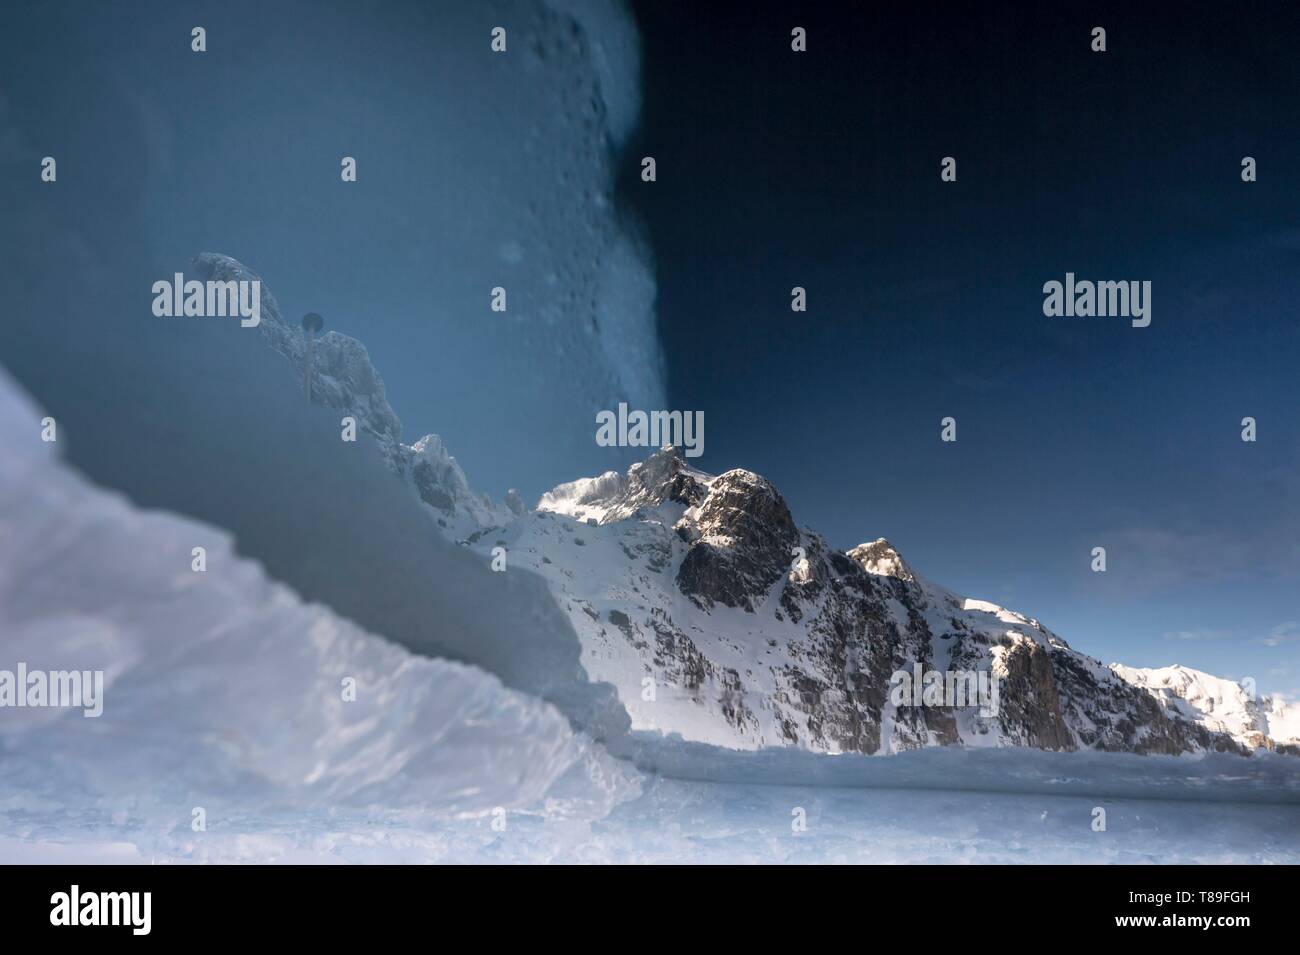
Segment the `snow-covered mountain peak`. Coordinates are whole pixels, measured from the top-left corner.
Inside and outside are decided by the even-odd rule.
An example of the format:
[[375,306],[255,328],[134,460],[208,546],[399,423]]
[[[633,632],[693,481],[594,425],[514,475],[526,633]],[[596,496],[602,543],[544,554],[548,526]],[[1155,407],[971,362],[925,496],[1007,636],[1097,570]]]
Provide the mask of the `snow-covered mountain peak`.
[[846,553],[868,573],[892,577],[905,581],[913,580],[914,576],[910,568],[886,538],[879,538],[873,542],[860,544]]
[[599,523],[625,491],[627,486],[626,476],[612,469],[594,478],[582,478],[561,484],[543,494],[536,506],[537,511],[554,513],[582,521],[593,520]]
[[1208,708],[1225,703],[1239,709],[1250,699],[1244,688],[1238,683],[1178,664],[1157,668],[1133,668],[1112,662],[1111,667],[1132,682],[1142,681],[1145,685],[1171,689],[1181,698],[1203,701]]
[[774,584],[789,572],[801,537],[783,497],[769,481],[751,471],[734,468],[709,481],[702,497],[686,510],[674,530],[691,544],[676,577],[679,590],[706,611],[716,603],[752,612],[765,601]]
[[456,540],[465,540],[490,528],[502,526],[518,516],[509,499],[502,505],[494,503],[487,496],[474,493],[463,470],[437,434],[429,434],[409,446],[401,445],[403,471],[408,475],[421,499],[433,509],[438,523]]
[[1179,709],[1196,722],[1213,731],[1227,733],[1237,738],[1251,741],[1256,745],[1265,745],[1267,740],[1280,744],[1300,744],[1300,706],[1269,697],[1257,698],[1242,684],[1177,664],[1160,668],[1135,668],[1112,662],[1110,669],[1127,682],[1146,689]]
[[[1149,687],[1075,650],[1035,619],[988,601],[965,597],[927,581],[883,537],[839,553],[812,531],[798,527],[782,494],[761,475],[739,468],[714,477],[695,470],[670,451],[660,451],[622,475],[613,472],[559,486],[509,529],[512,552],[548,581],[583,643],[583,663],[592,679],[613,683],[636,728],[682,734],[685,739],[743,748],[791,745],[827,752],[887,753],[932,745],[1025,746],[1054,750],[1092,749],[1170,754],[1287,747],[1286,712],[1253,720],[1211,720],[1169,688]],[[897,704],[890,690],[895,673],[919,669],[946,674],[983,674],[1001,687],[996,714],[968,706]],[[659,695],[646,702],[645,680],[654,680]]]
[[[463,470],[452,455],[447,450],[440,436],[429,433],[410,446],[410,460],[415,468],[427,468],[433,484],[430,489],[430,495],[438,499],[451,498],[472,498],[473,494]],[[417,487],[422,482],[417,474]],[[443,506],[451,506],[449,501]]]
[[669,446],[655,452],[644,461],[633,464],[625,474],[610,470],[597,477],[580,479],[560,485],[543,495],[537,505],[537,510],[561,514],[581,521],[602,524],[628,519],[646,510],[672,503],[690,506],[702,500],[714,478],[688,466],[678,448]]

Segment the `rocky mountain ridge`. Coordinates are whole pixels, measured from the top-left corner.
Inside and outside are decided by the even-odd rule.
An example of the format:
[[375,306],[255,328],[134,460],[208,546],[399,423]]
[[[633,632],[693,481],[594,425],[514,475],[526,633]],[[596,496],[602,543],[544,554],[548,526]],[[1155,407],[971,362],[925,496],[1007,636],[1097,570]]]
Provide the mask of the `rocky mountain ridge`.
[[[589,680],[612,683],[636,730],[738,749],[789,747],[828,753],[883,754],[930,746],[1025,747],[1059,751],[1093,750],[1167,754],[1276,750],[1300,755],[1300,718],[1295,705],[1250,696],[1235,684],[1185,668],[1139,670],[1090,658],[1031,618],[991,603],[958,595],[919,576],[884,538],[838,552],[813,530],[798,527],[780,491],[760,475],[738,468],[713,476],[691,467],[677,450],[664,448],[627,470],[560,484],[528,510],[513,492],[502,505],[474,493],[465,474],[435,434],[407,446],[379,375],[360,341],[329,331],[315,342],[312,400],[351,415],[374,438],[390,469],[426,503],[436,532],[491,559],[504,546],[509,566],[541,575],[578,636]],[[995,704],[896,692],[899,673],[960,675],[998,687]],[[263,288],[262,335],[300,377],[306,359],[305,336],[282,318],[273,297]],[[205,253],[194,262],[203,278],[255,277],[234,259]]]
[[[1153,687],[1140,670],[1106,665],[1077,651],[1037,621],[988,602],[963,597],[919,577],[887,541],[879,539],[840,553],[812,530],[797,527],[781,494],[761,476],[739,469],[714,477],[693,469],[670,448],[629,469],[563,485],[542,497],[537,509],[498,533],[512,555],[547,578],[583,641],[589,675],[616,684],[636,727],[741,748],[786,745],[827,752],[886,753],[932,745],[1024,746],[1063,751],[1086,749],[1169,754],[1273,748],[1300,751],[1284,703],[1220,691],[1218,712],[1201,709],[1202,698]],[[995,715],[975,706],[901,705],[891,699],[894,673],[924,671],[996,676],[1000,691]],[[644,699],[647,678],[655,685],[654,699]]]

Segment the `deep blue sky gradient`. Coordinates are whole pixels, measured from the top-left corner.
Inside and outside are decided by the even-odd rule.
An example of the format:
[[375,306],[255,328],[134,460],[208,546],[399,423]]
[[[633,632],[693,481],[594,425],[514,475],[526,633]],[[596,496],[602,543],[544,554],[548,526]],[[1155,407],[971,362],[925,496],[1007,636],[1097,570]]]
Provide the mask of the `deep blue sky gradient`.
[[[645,99],[641,134],[630,150],[657,157],[658,183],[623,183],[649,225],[659,281],[659,315],[673,406],[706,409],[708,470],[742,466],[767,474],[788,497],[796,517],[844,547],[885,535],[929,578],[1036,616],[1082,650],[1139,666],[1182,662],[1278,690],[1300,688],[1300,324],[1300,157],[1299,9],[1280,3],[1133,9],[1136,5],[979,5],[961,13],[928,5],[904,16],[881,5],[648,2],[635,4],[644,39]],[[1117,318],[1045,318],[1041,285],[1070,271],[1082,278],[1151,280],[1154,320],[1143,330]],[[947,414],[958,419],[958,443],[941,444],[939,422]],[[1248,414],[1259,420],[1259,442],[1242,443],[1239,421]],[[790,27],[808,29],[808,53],[789,51]],[[793,285],[808,288],[808,313],[789,311]],[[940,157],[957,157],[958,182],[940,182]],[[1090,572],[1092,547],[1108,547],[1108,573]],[[1090,51],[1092,26],[1108,28],[1108,52]],[[1239,161],[1255,156],[1260,180],[1243,184]]]

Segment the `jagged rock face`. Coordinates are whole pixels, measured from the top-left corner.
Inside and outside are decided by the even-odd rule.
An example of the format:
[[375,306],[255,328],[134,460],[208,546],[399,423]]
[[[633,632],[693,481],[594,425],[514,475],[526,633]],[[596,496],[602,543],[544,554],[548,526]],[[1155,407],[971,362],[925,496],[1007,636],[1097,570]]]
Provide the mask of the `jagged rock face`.
[[507,523],[519,516],[509,508],[509,501],[504,505],[494,504],[488,497],[474,494],[459,463],[448,453],[439,436],[430,434],[411,445],[399,445],[400,472],[410,480],[421,500],[430,507],[435,522],[448,537],[457,542],[480,539],[490,531]]
[[[621,502],[630,514],[633,508],[658,505],[669,501],[691,505],[700,501],[707,492],[709,482],[708,477],[686,465],[679,448],[665,447],[644,461],[632,466],[628,472],[625,490]],[[614,513],[606,519],[617,519]]]
[[996,669],[1002,681],[1000,723],[1009,736],[1019,744],[1047,750],[1071,750],[1077,748],[1063,715],[1060,695],[1051,662],[1051,652],[1032,640],[1010,639]]
[[[808,639],[794,643],[792,658],[779,669],[779,683],[788,688],[779,697],[783,707],[781,730],[786,742],[832,752],[876,753],[882,745],[882,720],[888,704],[889,676],[908,655],[905,646],[906,635],[884,611],[881,589],[853,563],[827,547],[819,537],[809,536],[804,542],[806,567],[800,566],[782,588],[779,606],[774,615],[802,628]],[[901,723],[910,724],[927,719],[924,711],[908,711],[902,714]]]
[[421,499],[437,510],[449,513],[454,511],[457,501],[466,499],[472,496],[467,480],[461,468],[448,453],[437,435],[428,435],[410,447],[405,459]]
[[800,538],[784,499],[765,479],[745,470],[728,471],[712,482],[702,502],[687,510],[675,529],[691,544],[677,574],[677,588],[707,611],[715,602],[753,612],[791,565],[792,552]]
[[890,543],[882,537],[873,542],[861,544],[845,553],[871,574],[893,577],[903,581],[913,581],[913,575],[911,570]]
[[689,467],[677,449],[669,447],[660,450],[644,461],[633,465],[626,475],[611,471],[594,478],[578,480],[561,485],[543,495],[537,508],[548,512],[562,514],[584,521],[600,524],[620,521],[637,515],[644,509],[651,509],[666,503],[679,503],[689,506],[702,501],[713,478]]
[[[1198,717],[1075,650],[1035,620],[983,601],[963,598],[920,578],[883,538],[840,553],[811,531],[798,528],[777,489],[750,471],[733,471],[714,477],[691,469],[671,452],[660,452],[628,472],[567,484],[543,497],[538,509],[504,530],[514,557],[546,577],[582,640],[589,676],[615,684],[635,726],[739,748],[792,745],[824,752],[885,753],[931,745],[1024,746],[1061,751],[1088,748],[1146,753],[1249,751],[1253,738],[1203,724]],[[922,705],[891,699],[891,677],[920,665],[923,671],[983,673],[998,679],[998,707]],[[656,694],[645,699],[647,680]]]

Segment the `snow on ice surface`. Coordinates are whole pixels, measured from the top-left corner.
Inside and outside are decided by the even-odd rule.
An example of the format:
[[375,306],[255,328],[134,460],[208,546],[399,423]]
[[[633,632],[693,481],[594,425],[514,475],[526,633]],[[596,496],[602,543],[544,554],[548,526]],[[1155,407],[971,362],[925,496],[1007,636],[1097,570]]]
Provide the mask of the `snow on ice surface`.
[[[166,832],[135,814],[110,825],[106,814],[48,812],[23,822],[30,834],[20,839],[0,830],[0,862],[56,862],[517,863],[888,863],[892,864],[1023,863],[1151,864],[1156,863],[1294,864],[1300,861],[1296,835],[1300,812],[1295,806],[1125,800],[951,791],[874,790],[698,783],[658,778],[635,800],[622,803],[603,819],[556,822],[537,814],[511,814],[505,831],[493,831],[485,819],[453,819],[380,811],[294,811],[235,816],[201,834]],[[808,830],[795,834],[790,823],[796,808],[805,810]],[[1106,809],[1107,831],[1092,832],[1093,809]]]

